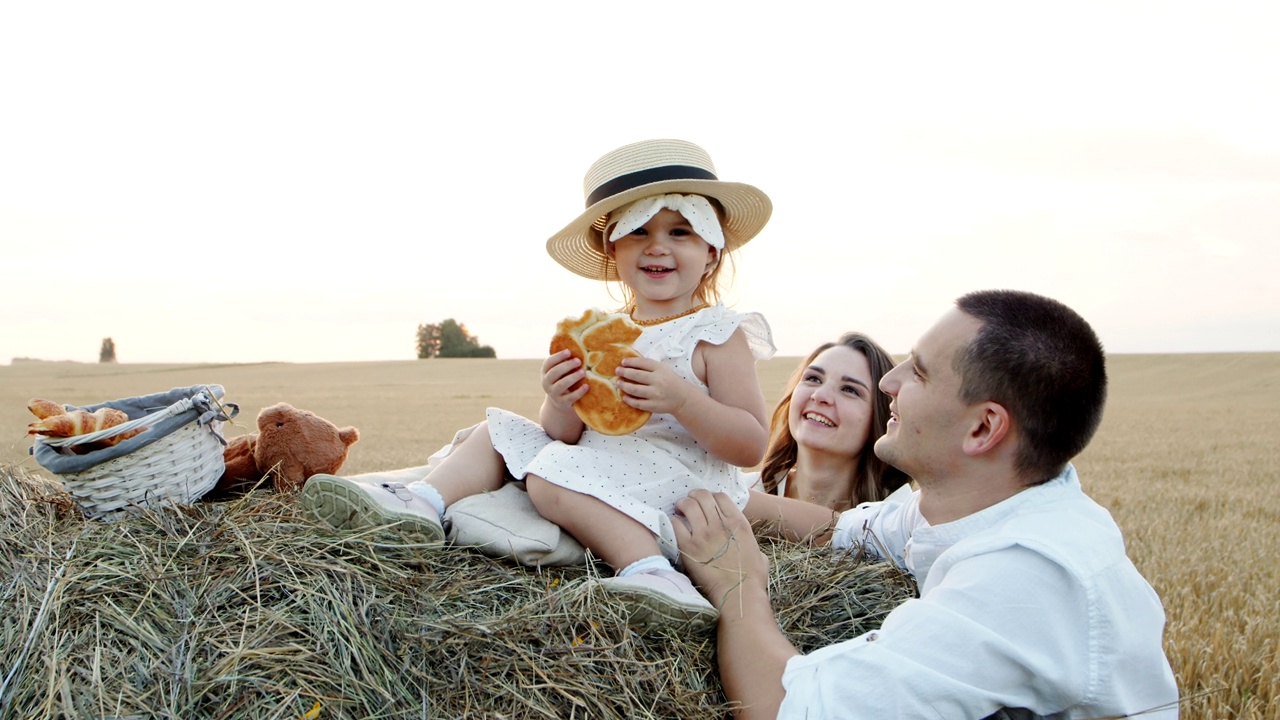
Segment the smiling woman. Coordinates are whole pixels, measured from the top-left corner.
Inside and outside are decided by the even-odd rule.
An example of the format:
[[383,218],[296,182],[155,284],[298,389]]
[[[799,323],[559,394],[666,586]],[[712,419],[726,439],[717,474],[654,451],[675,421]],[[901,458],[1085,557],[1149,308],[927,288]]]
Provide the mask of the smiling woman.
[[834,514],[864,502],[881,500],[909,481],[907,475],[878,458],[872,448],[884,433],[889,416],[889,397],[878,389],[880,380],[894,365],[888,353],[867,335],[848,331],[836,342],[822,343],[801,362],[789,380],[784,395],[773,412],[769,447],[745,513],[750,520],[790,538],[825,542]]

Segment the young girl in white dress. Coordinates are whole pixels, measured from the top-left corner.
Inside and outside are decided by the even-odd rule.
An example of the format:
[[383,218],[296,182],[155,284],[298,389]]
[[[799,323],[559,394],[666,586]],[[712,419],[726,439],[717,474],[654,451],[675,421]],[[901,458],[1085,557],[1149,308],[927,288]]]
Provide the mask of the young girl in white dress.
[[622,283],[624,310],[644,329],[634,348],[644,357],[625,360],[616,380],[630,406],[653,413],[646,425],[628,436],[607,436],[585,427],[572,407],[588,391],[580,363],[563,350],[543,363],[542,386],[546,394],[537,423],[497,408],[426,477],[402,484],[318,476],[307,482],[302,501],[313,513],[337,527],[354,528],[397,522],[406,531],[441,539],[439,519],[452,501],[502,485],[504,473],[526,482],[529,497],[540,515],[565,529],[595,555],[613,567],[617,575],[602,581],[607,590],[626,601],[634,622],[713,627],[718,613],[677,568],[680,558],[670,518],[677,501],[696,488],[728,493],[744,508],[750,493],[738,469],[760,463],[769,437],[765,403],[754,364],[775,352],[769,327],[760,314],[733,312],[720,303],[718,281],[726,256],[756,235],[768,220],[772,205],[765,194],[752,186],[717,180],[709,155],[697,145],[679,140],[652,140],[624,146],[598,159],[585,176],[586,211],[546,242],[549,254],[562,266],[585,277]]

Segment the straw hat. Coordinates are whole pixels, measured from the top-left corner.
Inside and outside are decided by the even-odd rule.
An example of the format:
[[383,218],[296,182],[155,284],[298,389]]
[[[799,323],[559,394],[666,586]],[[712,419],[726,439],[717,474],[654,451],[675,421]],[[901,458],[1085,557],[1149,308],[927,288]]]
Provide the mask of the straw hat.
[[619,280],[614,262],[604,253],[603,232],[610,212],[642,198],[667,193],[698,194],[717,201],[724,212],[725,253],[731,251],[751,240],[763,227],[771,215],[772,205],[767,195],[751,185],[722,181],[717,178],[710,156],[699,146],[683,140],[659,139],[633,143],[609,152],[591,166],[584,179],[585,211],[547,241],[547,251],[558,263],[577,274],[592,279]]

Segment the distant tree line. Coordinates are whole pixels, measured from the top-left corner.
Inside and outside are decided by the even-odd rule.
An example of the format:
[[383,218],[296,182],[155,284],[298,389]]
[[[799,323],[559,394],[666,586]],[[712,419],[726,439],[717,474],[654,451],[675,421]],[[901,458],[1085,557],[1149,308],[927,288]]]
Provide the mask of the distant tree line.
[[[103,339],[100,346],[99,359],[99,363],[116,363],[117,361],[115,344],[112,338],[108,337]],[[11,364],[52,362],[41,358],[22,357],[12,357]],[[56,361],[59,362],[74,362],[72,361]]]
[[482,346],[477,338],[471,335],[464,326],[453,319],[448,319],[438,324],[420,324],[417,329],[417,339],[416,346],[417,358],[422,359],[435,357],[448,358],[496,358],[496,351],[490,346]]

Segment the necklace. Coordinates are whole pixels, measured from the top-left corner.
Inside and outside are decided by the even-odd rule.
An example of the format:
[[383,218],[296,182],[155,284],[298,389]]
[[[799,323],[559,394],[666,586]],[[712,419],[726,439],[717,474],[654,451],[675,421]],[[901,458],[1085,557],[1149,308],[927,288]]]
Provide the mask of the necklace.
[[645,327],[652,326],[691,315],[709,306],[706,302],[677,314],[661,317],[655,319],[641,320],[634,318],[634,309],[631,313],[631,319],[636,324]]

